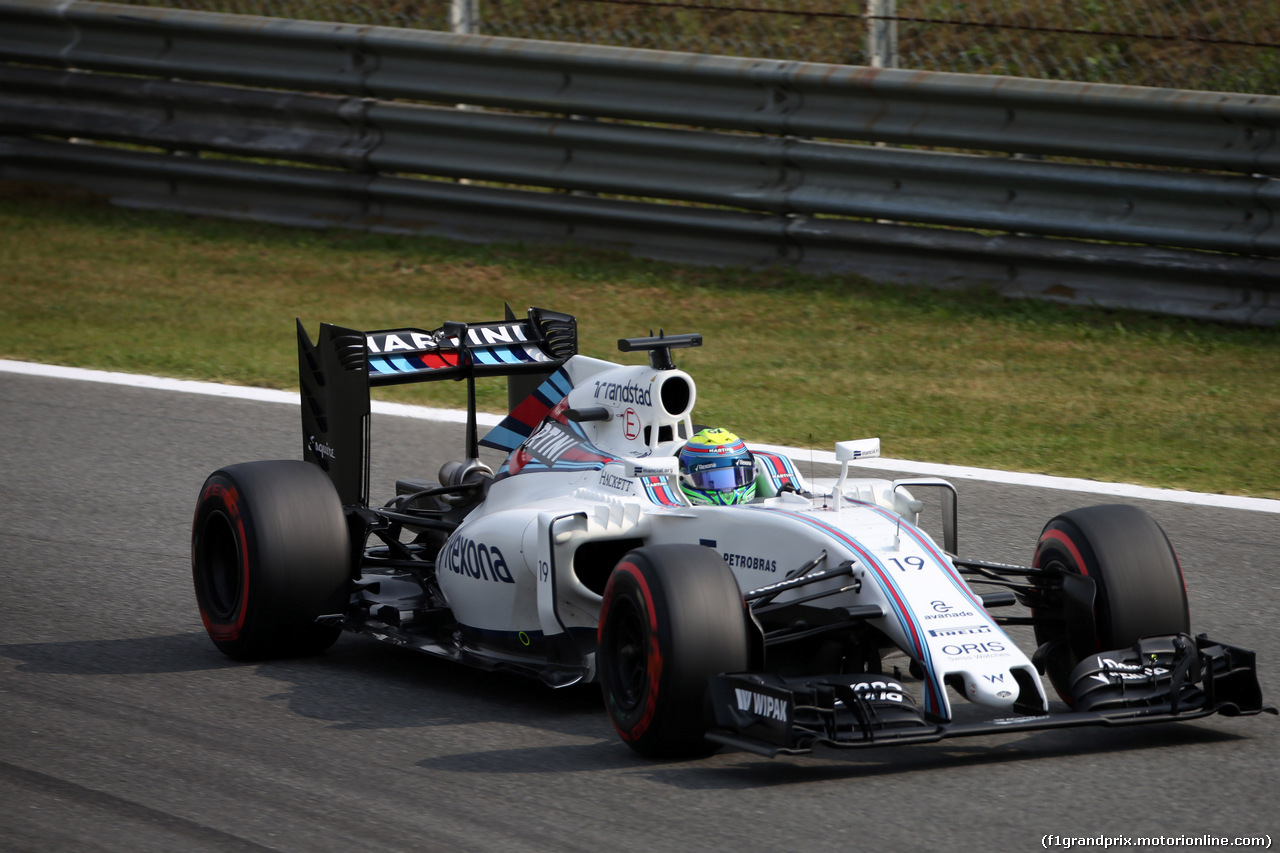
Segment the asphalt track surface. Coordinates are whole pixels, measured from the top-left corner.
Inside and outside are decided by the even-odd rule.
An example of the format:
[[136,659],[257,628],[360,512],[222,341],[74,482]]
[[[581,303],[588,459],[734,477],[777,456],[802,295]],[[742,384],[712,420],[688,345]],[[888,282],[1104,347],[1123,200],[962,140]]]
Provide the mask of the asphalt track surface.
[[[296,406],[0,373],[0,730],[0,849],[19,851],[518,851],[1039,849],[1043,836],[1277,836],[1280,720],[1267,716],[1107,730],[1089,729],[984,737],[928,745],[771,760],[732,750],[692,762],[647,762],[616,739],[593,687],[554,690],[515,677],[486,674],[349,636],[318,658],[245,665],[228,661],[206,640],[194,602],[189,571],[189,527],[197,490],[207,473],[227,462],[300,456]],[[1280,521],[1270,513],[1137,500],[1163,524],[1179,551],[1190,593],[1193,629],[1257,651],[1265,695],[1280,699]],[[961,480],[961,552],[966,556],[1025,563],[1042,524],[1057,511],[1106,500],[1078,493]],[[441,461],[461,455],[458,426],[374,415],[374,496],[388,497],[396,475],[432,476]]]

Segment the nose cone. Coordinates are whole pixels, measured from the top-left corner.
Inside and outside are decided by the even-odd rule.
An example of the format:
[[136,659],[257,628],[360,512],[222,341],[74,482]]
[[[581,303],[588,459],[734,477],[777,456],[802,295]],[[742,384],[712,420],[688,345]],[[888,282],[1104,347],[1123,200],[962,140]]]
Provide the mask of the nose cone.
[[1003,708],[1010,708],[1018,698],[1019,687],[1011,671],[1007,669],[961,673],[967,698],[974,703],[990,707]]

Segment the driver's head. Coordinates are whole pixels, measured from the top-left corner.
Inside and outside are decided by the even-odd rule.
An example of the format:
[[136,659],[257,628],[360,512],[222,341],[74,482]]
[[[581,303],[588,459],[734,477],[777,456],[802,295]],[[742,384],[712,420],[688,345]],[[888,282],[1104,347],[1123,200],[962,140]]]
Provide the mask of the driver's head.
[[708,428],[700,431],[691,438],[679,452],[681,489],[693,504],[731,505],[749,502],[755,495],[755,469],[753,459],[744,442],[735,434],[720,428]]

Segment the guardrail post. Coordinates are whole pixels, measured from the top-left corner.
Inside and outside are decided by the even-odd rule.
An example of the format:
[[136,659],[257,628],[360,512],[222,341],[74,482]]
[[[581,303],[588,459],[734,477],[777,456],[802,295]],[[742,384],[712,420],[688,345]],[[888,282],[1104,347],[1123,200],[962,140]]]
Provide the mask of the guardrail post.
[[867,49],[868,63],[871,67],[882,68],[898,68],[898,40],[896,14],[896,0],[867,0],[865,16],[867,23]]
[[478,32],[480,24],[478,10],[478,0],[451,0],[449,17],[451,33],[470,34]]
[[[851,271],[889,281],[982,283],[1012,294],[1280,326],[1280,195],[1280,171],[1280,97],[896,70],[896,0],[861,0],[867,53],[863,66],[835,66],[490,37],[457,38],[484,30],[476,0],[450,0],[452,33],[268,19],[77,0],[0,0],[0,179],[75,184],[125,204],[299,223],[434,233],[464,239],[560,240],[629,248],[634,254],[715,263],[795,263],[814,270]],[[227,158],[161,155],[157,151],[217,152]],[[66,141],[129,143],[128,148]]]

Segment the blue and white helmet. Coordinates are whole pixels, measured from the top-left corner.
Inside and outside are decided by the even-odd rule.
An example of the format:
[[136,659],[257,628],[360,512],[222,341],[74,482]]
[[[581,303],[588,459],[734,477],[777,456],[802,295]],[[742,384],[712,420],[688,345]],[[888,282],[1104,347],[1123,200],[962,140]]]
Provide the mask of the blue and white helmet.
[[756,473],[753,457],[743,441],[736,434],[720,428],[708,428],[700,431],[689,440],[679,453],[681,489],[692,503],[706,505],[732,505],[749,502],[754,498]]

